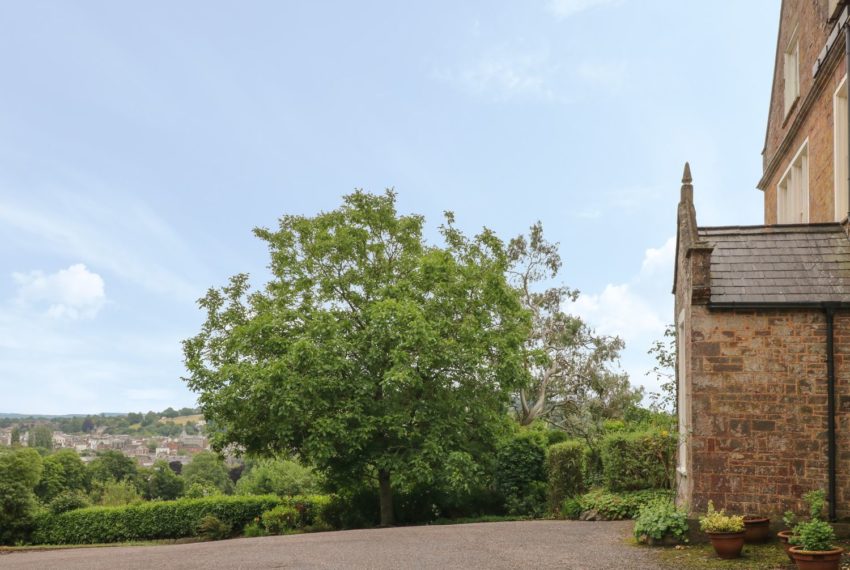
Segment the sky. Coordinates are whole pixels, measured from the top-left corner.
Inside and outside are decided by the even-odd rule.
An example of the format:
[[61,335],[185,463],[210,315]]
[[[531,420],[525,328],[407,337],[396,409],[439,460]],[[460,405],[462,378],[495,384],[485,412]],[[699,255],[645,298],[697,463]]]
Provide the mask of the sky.
[[372,193],[395,188],[400,212],[423,214],[433,243],[444,211],[454,211],[458,226],[471,234],[486,226],[507,240],[541,220],[547,240],[559,243],[564,264],[558,281],[583,293],[572,309],[602,334],[620,335],[627,343],[620,364],[634,382],[655,390],[648,349],[672,319],[672,278],[676,208],[684,161],[691,161],[699,225],[759,224],[763,222],[762,193],[758,191],[780,0],[693,2],[650,0],[573,0],[382,2],[50,1],[0,2],[0,138],[0,412],[52,414],[142,411],[194,405],[196,396],[185,387],[180,341],[197,333],[203,320],[195,300],[236,273],[249,272],[256,286],[267,280],[267,250],[250,232],[256,226],[272,227],[282,214],[312,215],[338,207],[341,197],[359,187]]

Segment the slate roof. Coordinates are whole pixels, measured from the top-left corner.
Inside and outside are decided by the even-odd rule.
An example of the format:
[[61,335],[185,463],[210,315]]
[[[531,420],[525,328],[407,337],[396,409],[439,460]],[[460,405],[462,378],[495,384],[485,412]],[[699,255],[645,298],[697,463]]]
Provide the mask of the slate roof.
[[703,227],[698,229],[699,239],[713,246],[710,269],[712,305],[810,303],[832,302],[850,303],[850,241],[840,223],[823,224],[720,227]]

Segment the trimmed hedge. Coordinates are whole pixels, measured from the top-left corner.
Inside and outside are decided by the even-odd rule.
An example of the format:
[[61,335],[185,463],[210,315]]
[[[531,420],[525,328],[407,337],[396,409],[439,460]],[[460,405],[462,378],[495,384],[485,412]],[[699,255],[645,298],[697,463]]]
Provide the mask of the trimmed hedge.
[[550,505],[555,512],[565,499],[578,495],[586,490],[585,476],[586,468],[586,446],[579,441],[566,441],[549,447],[547,453],[548,495]]
[[504,498],[507,514],[539,516],[545,512],[546,476],[546,448],[543,436],[532,431],[523,431],[502,442],[496,454],[495,487]]
[[613,491],[625,491],[645,489],[669,489],[672,485],[673,462],[675,455],[676,439],[675,435],[661,431],[649,431],[630,433],[613,433],[603,439],[601,450],[605,487]]
[[568,518],[576,518],[576,512],[581,514],[593,511],[593,520],[619,520],[635,518],[643,506],[663,499],[669,502],[673,500],[673,492],[666,489],[654,489],[617,493],[613,493],[600,488],[589,492],[577,499],[577,506],[568,500],[564,502],[562,514]]
[[215,496],[197,499],[181,499],[173,501],[154,501],[119,507],[93,507],[74,510],[59,514],[45,513],[37,517],[32,542],[36,544],[85,544],[189,537],[196,534],[199,523],[204,516],[212,515],[237,532],[263,513],[281,504],[282,500],[276,496]]

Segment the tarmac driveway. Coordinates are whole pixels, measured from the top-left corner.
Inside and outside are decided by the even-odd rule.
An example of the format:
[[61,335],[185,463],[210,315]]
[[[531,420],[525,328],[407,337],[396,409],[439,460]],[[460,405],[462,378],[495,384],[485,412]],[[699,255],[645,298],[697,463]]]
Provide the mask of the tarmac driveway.
[[651,551],[634,547],[627,543],[632,522],[525,521],[344,531],[243,539],[175,545],[71,549],[35,552],[22,552],[0,555],[0,569],[104,569],[199,568],[376,569],[523,569],[657,569],[659,564]]

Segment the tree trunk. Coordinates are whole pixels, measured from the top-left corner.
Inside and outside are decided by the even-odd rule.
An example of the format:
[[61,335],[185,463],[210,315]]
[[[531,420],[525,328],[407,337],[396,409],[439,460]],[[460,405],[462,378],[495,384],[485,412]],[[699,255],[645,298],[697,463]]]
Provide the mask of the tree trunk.
[[378,472],[379,479],[380,497],[380,525],[385,527],[394,525],[393,495],[392,491],[390,473],[388,470],[382,469]]

